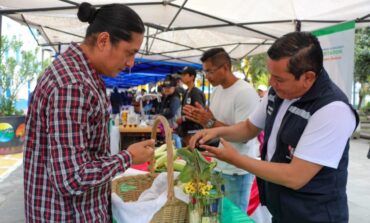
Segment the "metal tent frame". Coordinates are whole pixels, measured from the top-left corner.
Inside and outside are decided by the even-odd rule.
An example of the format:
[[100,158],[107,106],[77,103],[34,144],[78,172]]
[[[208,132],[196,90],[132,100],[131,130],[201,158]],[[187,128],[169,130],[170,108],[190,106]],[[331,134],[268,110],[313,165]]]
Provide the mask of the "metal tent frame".
[[[332,19],[329,15],[326,19],[301,19],[298,14],[293,18],[285,19],[248,21],[244,22],[237,22],[220,15],[205,12],[204,5],[208,4],[212,7],[229,7],[233,9],[240,8],[236,6],[230,6],[226,4],[240,4],[241,1],[230,2],[221,0],[207,0],[199,1],[183,0],[121,1],[116,2],[125,4],[133,8],[143,18],[147,31],[144,43],[138,57],[164,61],[175,61],[189,63],[199,63],[199,57],[206,50],[213,47],[224,47],[235,61],[249,55],[264,52],[274,40],[280,36],[274,33],[285,33],[294,30],[298,31],[310,29],[312,27],[304,28],[309,24],[320,24],[316,27],[326,26],[350,20],[355,20],[357,24],[366,26],[370,24],[370,0],[354,0],[346,5],[353,5],[358,12],[347,16],[343,15],[341,20],[337,13]],[[61,51],[70,43],[70,39],[82,41],[83,33],[72,32],[67,29],[58,28],[57,24],[48,25],[34,18],[38,16],[55,18],[58,22],[58,17],[54,13],[67,16],[75,15],[81,0],[51,0],[43,7],[37,7],[44,5],[38,0],[31,0],[27,2],[34,2],[33,7],[21,7],[20,0],[3,0],[4,3],[0,3],[0,15],[8,16],[31,27],[36,27],[40,33],[44,36],[45,42],[38,44],[42,46],[53,46],[57,51]],[[171,35],[191,35],[193,32],[195,36],[193,43],[197,42],[201,35],[213,34],[221,36],[228,41],[221,40],[216,44],[211,41],[207,44],[196,46],[190,42],[184,43],[177,38],[166,38]],[[272,26],[285,26],[291,29],[273,33],[263,29],[265,25]],[[206,22],[195,22],[190,26],[184,19],[194,17],[204,20]],[[294,5],[302,4],[303,0],[284,0],[282,4],[287,3]],[[67,38],[57,41],[52,34],[67,36]],[[156,21],[146,20],[146,17],[157,17],[165,17]],[[100,8],[103,4],[94,4],[103,1],[92,0],[91,3]],[[268,0],[253,1],[251,3],[261,2],[269,4]],[[146,12],[151,10],[154,16],[147,16]],[[333,12],[336,12],[338,6],[333,4]],[[164,47],[160,50],[154,45],[163,45]],[[239,37],[234,40],[228,40],[229,37]],[[105,0],[104,3],[110,3],[114,1]],[[263,12],[263,8],[254,8]],[[167,12],[164,16],[158,13]],[[318,1],[313,0],[312,4]]]

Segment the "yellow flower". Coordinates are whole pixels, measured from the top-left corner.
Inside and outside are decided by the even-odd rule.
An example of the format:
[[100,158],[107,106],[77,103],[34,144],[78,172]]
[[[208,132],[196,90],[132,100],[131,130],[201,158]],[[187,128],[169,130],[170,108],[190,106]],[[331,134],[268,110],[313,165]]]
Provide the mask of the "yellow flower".
[[189,190],[190,194],[194,194],[196,192],[195,188],[192,188]]
[[193,184],[191,183],[193,182],[188,182],[190,183],[185,184],[184,188],[184,192],[187,194],[191,194],[195,193],[196,190]]
[[200,191],[201,195],[207,196],[208,195],[209,195],[208,189],[207,191],[206,188],[202,188]]
[[192,181],[187,184],[189,184],[195,188],[196,187],[196,183],[193,181]]

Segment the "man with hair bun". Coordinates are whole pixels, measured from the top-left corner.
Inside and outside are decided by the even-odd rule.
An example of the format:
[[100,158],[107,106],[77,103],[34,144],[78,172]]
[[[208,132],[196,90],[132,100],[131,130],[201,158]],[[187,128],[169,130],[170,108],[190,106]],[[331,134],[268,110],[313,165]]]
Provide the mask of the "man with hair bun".
[[83,22],[89,23],[84,41],[80,45],[72,43],[67,50],[56,58],[39,79],[31,100],[26,120],[26,138],[24,152],[24,178],[25,212],[26,222],[112,222],[111,215],[111,181],[114,176],[122,173],[133,164],[140,164],[149,161],[153,155],[154,140],[148,140],[133,144],[117,154],[111,156],[108,131],[110,111],[109,99],[106,94],[106,88],[100,74],[115,77],[121,71],[134,65],[134,56],[138,52],[143,40],[144,26],[139,16],[130,8],[122,4],[115,4],[105,5],[98,9],[87,3],[81,3],[78,12],[78,18]]

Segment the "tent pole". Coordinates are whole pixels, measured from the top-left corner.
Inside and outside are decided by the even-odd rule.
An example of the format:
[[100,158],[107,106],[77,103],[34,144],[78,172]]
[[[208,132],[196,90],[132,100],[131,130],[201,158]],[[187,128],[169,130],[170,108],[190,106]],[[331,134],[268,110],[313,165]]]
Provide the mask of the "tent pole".
[[205,84],[205,77],[206,76],[202,75],[202,91],[204,94]]
[[295,22],[295,31],[300,32],[301,30],[301,22],[302,21],[298,20],[293,21]]
[[370,17],[370,14],[368,14],[360,18],[356,19],[356,22],[363,22],[361,21],[365,22],[366,20],[365,19],[369,17]]
[[58,32],[70,35],[81,38],[82,38],[83,40],[84,36],[79,35],[69,32],[68,32],[58,29],[47,26],[45,26],[43,27],[57,32]]
[[[234,46],[238,47],[240,45],[260,45],[262,44],[257,42],[250,43],[246,43],[240,42],[242,43],[235,43],[223,44],[207,46],[195,48],[196,51],[197,50],[202,51],[200,50],[204,49],[219,47]],[[171,53],[184,52],[192,50],[194,50],[189,48],[187,49],[174,50],[168,51],[164,51],[160,53],[151,53],[146,55],[158,55]],[[272,45],[271,43],[265,43],[261,45]]]
[[145,53],[148,54],[149,52],[149,28],[148,26],[146,30],[147,34],[147,35],[145,43]]
[[208,80],[208,93],[207,91],[208,96],[208,100],[206,101],[208,101],[207,105],[209,108],[210,104],[210,98],[211,94],[210,90],[211,86],[210,87],[210,83]]
[[[229,24],[229,25],[239,27],[239,28],[247,30],[253,32],[269,37],[273,39],[278,39],[278,37],[272,35],[261,31],[244,26],[238,25],[237,23],[231,22],[231,21],[219,18],[219,17],[208,14],[195,10],[184,7],[183,6],[183,10],[187,11],[213,19]],[[168,4],[174,7],[178,8],[181,7],[172,3]]]
[[0,38],[2,35],[2,16],[0,13]]
[[59,0],[59,1],[71,4],[77,6],[81,5],[80,4],[72,1],[66,0]]
[[61,46],[62,46],[59,42],[58,47],[58,55],[61,54]]
[[40,45],[40,44],[37,38],[33,32],[32,29],[29,24],[26,20],[23,14],[22,13],[21,17],[24,23],[25,23],[34,39],[36,42],[39,47]]
[[238,44],[237,44],[232,48],[234,49],[231,49],[228,53],[229,55],[241,45],[239,42]]
[[188,0],[185,0],[181,6],[178,10],[176,14],[173,18],[171,22],[169,24],[167,28],[168,31],[178,16],[181,11],[184,7]]
[[[202,25],[196,26],[192,26],[176,27],[171,29],[174,31],[182,30],[195,29],[200,29],[215,28],[226,27],[231,25],[229,24],[224,23],[225,24]],[[289,23],[292,21],[290,20],[279,20],[275,21],[269,21],[251,22],[239,23],[235,23],[236,26],[253,25],[267,24],[284,23]]]
[[[29,12],[37,12],[54,11],[65,10],[78,9],[79,5],[77,2],[75,5],[71,6],[53,7],[37,8],[33,8],[13,9],[0,9],[0,14],[6,15],[13,14]],[[146,2],[144,3],[140,2],[138,3],[128,3],[124,5],[131,6],[151,5],[160,5],[164,3],[160,2]],[[103,4],[93,4],[94,7],[99,8],[105,5]],[[70,4],[73,4],[72,1],[69,1]]]
[[256,46],[248,52],[242,57],[240,58],[243,58],[247,56],[255,50],[260,46],[265,44],[267,40],[264,40],[264,41]]

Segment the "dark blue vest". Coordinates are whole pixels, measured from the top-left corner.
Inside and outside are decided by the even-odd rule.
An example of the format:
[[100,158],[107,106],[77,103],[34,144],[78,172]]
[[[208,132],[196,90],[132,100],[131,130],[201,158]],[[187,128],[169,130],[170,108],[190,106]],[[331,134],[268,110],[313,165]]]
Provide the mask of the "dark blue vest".
[[[305,186],[298,190],[295,190],[257,178],[261,203],[267,206],[273,217],[273,222],[295,223],[316,222],[331,222],[335,223],[348,222],[348,211],[346,191],[349,141],[348,140],[337,169],[330,168],[324,166]],[[349,104],[346,96],[330,79],[325,70],[323,70],[309,91],[298,100],[291,105],[284,116],[276,140],[276,150],[270,162],[286,163],[290,163],[292,151],[296,147],[309,119],[317,110],[330,103],[336,101],[341,101],[347,104],[353,111],[356,117],[356,126],[358,123],[358,116],[355,110]],[[265,136],[261,157],[265,161],[267,150],[267,144],[276,115],[283,100],[276,95],[275,91],[271,88],[268,96],[269,98],[266,110]]]

